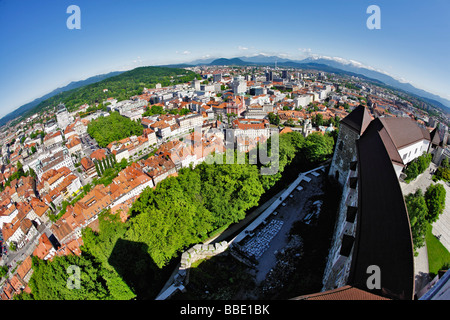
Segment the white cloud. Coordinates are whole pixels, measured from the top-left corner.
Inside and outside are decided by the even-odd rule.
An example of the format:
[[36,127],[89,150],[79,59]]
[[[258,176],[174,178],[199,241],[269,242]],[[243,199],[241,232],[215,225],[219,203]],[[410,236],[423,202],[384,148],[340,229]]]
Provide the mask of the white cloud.
[[238,50],[247,50],[250,48],[242,46],[238,46]]
[[187,55],[191,54],[191,52],[187,50],[186,50],[182,52],[178,51],[176,51],[176,54]]
[[304,53],[306,53],[310,54],[312,52],[311,48],[298,48],[298,50]]

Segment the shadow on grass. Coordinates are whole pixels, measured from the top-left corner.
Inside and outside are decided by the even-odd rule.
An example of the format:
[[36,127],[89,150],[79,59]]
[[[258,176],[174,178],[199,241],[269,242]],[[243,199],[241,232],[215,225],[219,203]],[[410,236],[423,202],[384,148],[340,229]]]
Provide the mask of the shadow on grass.
[[135,292],[137,299],[142,300],[154,299],[157,295],[164,284],[173,266],[170,265],[162,269],[158,268],[148,253],[148,246],[143,243],[130,241],[122,239],[118,239],[107,262],[116,270],[116,271],[130,288]]
[[250,269],[245,265],[235,260],[226,250],[225,252],[195,264],[195,267],[191,267],[188,272],[189,274],[189,282],[186,287],[186,291],[182,293],[178,292],[170,298],[173,300],[239,300],[248,299],[247,292],[251,292],[255,287],[254,277],[250,273]]

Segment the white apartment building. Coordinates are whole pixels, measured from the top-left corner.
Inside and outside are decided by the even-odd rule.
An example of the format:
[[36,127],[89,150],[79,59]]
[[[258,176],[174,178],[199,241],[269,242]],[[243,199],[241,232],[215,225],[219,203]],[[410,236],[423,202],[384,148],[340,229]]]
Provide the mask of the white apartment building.
[[197,127],[201,127],[203,124],[203,116],[200,114],[190,114],[183,116],[176,119],[176,121],[179,125],[180,126],[179,131],[182,132],[187,132]]
[[56,117],[58,126],[61,130],[65,130],[66,127],[74,121],[74,118],[68,112],[66,108],[63,104],[59,104],[57,108]]
[[294,98],[294,106],[297,108],[301,107],[305,107],[314,100],[313,95],[307,94],[303,94],[305,95],[300,95]]
[[234,80],[231,82],[231,86],[234,94],[236,95],[246,93],[247,89],[247,83],[244,78],[245,77],[239,76],[235,77],[234,76]]

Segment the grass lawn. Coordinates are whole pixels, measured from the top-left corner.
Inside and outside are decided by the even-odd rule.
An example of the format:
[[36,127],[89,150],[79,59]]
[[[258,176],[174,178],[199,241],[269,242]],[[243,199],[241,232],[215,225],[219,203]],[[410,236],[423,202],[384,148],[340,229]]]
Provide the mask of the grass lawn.
[[450,253],[440,242],[432,233],[432,228],[433,227],[429,226],[426,236],[426,242],[428,254],[429,272],[432,278],[437,274],[439,270],[443,269],[447,269],[448,266],[450,266]]

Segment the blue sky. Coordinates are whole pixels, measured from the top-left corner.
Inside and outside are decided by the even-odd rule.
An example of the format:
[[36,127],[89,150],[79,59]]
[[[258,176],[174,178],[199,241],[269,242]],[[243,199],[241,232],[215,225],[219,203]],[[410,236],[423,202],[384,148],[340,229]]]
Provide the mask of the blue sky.
[[[299,59],[312,55],[336,57],[359,62],[409,82],[417,87],[450,99],[450,18],[450,0],[417,1],[343,0],[304,1],[300,0],[287,1],[251,0],[205,1],[195,0],[175,1],[132,0],[48,1],[0,0],[0,117],[24,104],[72,81],[82,80],[94,75],[141,66],[186,62],[206,57],[235,57],[261,53]],[[374,4],[381,8],[381,30],[370,30],[366,27],[367,7]],[[67,29],[66,22],[70,15],[65,10],[73,4],[81,8],[81,30]]]

